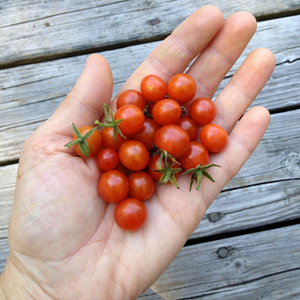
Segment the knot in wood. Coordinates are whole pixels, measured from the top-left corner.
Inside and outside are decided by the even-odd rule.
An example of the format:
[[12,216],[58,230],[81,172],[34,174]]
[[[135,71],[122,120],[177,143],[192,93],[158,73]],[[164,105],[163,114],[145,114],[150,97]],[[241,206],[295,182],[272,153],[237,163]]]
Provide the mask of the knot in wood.
[[148,0],[147,0],[144,2],[146,6],[151,6],[152,5],[152,1]]
[[159,20],[161,19],[155,18],[153,19],[152,19],[149,21],[150,25],[154,26],[160,24],[161,21]]
[[285,154],[280,163],[283,168],[283,170],[286,174],[295,176],[299,176],[300,174],[300,153],[292,152]]
[[222,259],[227,257],[229,253],[228,249],[226,247],[222,247],[217,250],[217,253],[220,259],[221,257]]
[[221,214],[217,212],[215,212],[208,215],[208,217],[209,221],[214,222],[214,223],[220,220],[221,218]]

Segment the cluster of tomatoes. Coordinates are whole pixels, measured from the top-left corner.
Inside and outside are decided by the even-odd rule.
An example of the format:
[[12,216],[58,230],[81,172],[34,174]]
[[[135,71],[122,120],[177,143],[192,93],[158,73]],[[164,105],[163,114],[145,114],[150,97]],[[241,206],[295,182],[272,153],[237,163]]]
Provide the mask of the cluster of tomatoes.
[[[187,74],[177,74],[171,78],[167,84],[159,77],[155,75],[147,75],[141,82],[140,91],[134,90],[126,90],[119,97],[116,103],[117,109],[115,113],[104,103],[105,123],[95,121],[96,127],[85,126],[78,129],[73,123],[74,134],[73,141],[67,144],[68,147],[74,146],[75,153],[83,157],[96,157],[96,163],[102,173],[98,183],[98,192],[104,200],[110,203],[117,203],[114,215],[116,223],[124,230],[133,231],[142,227],[147,220],[147,209],[143,202],[151,197],[155,190],[157,181],[159,186],[169,182],[179,189],[176,178],[184,171],[183,175],[192,173],[190,188],[191,189],[194,181],[198,181],[195,189],[199,189],[202,175],[213,181],[206,169],[218,165],[209,164],[209,152],[221,152],[226,146],[228,137],[226,131],[218,125],[211,123],[216,115],[216,108],[214,103],[211,99],[203,97],[191,101],[196,95],[196,84],[192,77]],[[102,128],[100,132],[97,128]]]

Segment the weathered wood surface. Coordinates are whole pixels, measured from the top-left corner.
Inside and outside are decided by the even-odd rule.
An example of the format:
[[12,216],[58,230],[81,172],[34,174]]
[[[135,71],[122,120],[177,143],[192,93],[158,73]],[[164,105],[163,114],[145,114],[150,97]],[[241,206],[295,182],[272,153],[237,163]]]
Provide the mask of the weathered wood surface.
[[[169,33],[183,20],[201,6],[211,4],[211,1],[205,0],[197,1],[191,0],[179,1],[153,0],[111,1],[86,1],[82,0],[76,1],[37,1],[23,0],[16,5],[14,1],[4,1],[1,5],[1,11],[2,19],[0,41],[0,66],[6,66],[18,63],[25,63],[33,60],[38,61],[60,56],[72,55],[93,49],[102,49],[106,47],[116,47],[127,43],[147,41],[159,38]],[[213,4],[219,7],[223,12],[225,17],[236,11],[243,10],[249,11],[259,18],[274,15],[290,14],[299,10],[300,6],[300,0],[266,0],[236,1],[216,0]]]
[[[26,138],[44,121],[48,118],[71,89],[82,70],[87,55],[70,58],[0,70],[0,163],[17,160],[19,156],[21,147]],[[268,83],[253,105],[263,105],[272,110],[280,110],[300,105],[300,88],[298,81],[300,74],[300,16],[293,17],[285,18],[262,22],[258,23],[258,31],[240,59],[231,70],[221,84],[216,94],[219,94],[248,53],[254,49],[262,46],[271,49],[276,54],[277,66]],[[108,60],[113,71],[114,81],[114,95],[129,76],[159,42],[149,43],[110,51],[106,51],[102,53]]]
[[[208,210],[203,220],[193,234],[190,239],[207,237],[259,227],[284,221],[289,221],[300,218],[300,151],[299,110],[272,115],[270,126],[262,141],[251,157],[235,178],[229,183]],[[8,254],[7,233],[8,224],[13,198],[14,186],[17,168],[17,164],[0,167],[0,244],[3,250],[0,254],[0,270]]]
[[232,300],[245,299],[249,300],[266,299],[270,300],[281,299],[300,299],[300,287],[299,283],[300,273],[300,225],[295,225],[282,228],[254,233],[186,247],[182,250],[164,273],[150,289],[137,299],[155,300],[193,299],[217,300],[221,299]]
[[[215,95],[219,94],[248,53],[258,47],[267,47],[275,53],[277,65],[275,71],[263,91],[255,101],[255,105],[265,105],[272,113],[270,127],[254,154],[238,174],[225,188],[208,210],[204,218],[189,240],[189,244],[198,243],[185,247],[160,279],[138,299],[206,299],[210,300],[269,299],[300,299],[300,224],[300,135],[299,124],[300,102],[300,14],[293,16],[275,19],[258,23],[258,31],[241,57],[222,82]],[[88,53],[100,51],[108,60],[113,70],[115,94],[129,76],[159,42],[157,41],[171,32],[177,24],[202,5],[212,4],[208,1],[135,0],[47,1],[22,0],[17,3],[13,1],[1,1],[0,13],[3,17],[0,27],[0,67],[8,68],[0,71],[0,274],[3,270],[8,252],[8,224],[12,205],[17,167],[21,147],[26,138],[44,121],[48,118],[70,90],[81,72]],[[297,14],[300,10],[300,0],[234,1],[216,0],[213,4],[219,6],[226,17],[235,11],[246,10],[261,19]],[[67,56],[72,57],[50,61],[46,60]],[[26,64],[18,67],[10,67],[19,64]],[[40,61],[44,63],[27,64]],[[291,222],[298,225],[288,226]]]

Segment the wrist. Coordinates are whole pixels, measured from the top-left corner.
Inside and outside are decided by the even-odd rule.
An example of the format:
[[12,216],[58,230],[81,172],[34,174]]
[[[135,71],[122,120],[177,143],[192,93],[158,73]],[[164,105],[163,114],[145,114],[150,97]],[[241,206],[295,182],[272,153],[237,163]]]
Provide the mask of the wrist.
[[47,300],[51,297],[46,296],[39,286],[30,278],[21,272],[11,261],[8,256],[4,270],[0,277],[0,300],[13,300],[18,299],[27,300],[36,299]]

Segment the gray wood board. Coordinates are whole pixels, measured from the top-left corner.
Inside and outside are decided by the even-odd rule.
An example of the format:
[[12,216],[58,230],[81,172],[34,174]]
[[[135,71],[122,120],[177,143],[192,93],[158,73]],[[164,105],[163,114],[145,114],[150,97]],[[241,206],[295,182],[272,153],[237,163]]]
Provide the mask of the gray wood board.
[[[30,134],[44,121],[48,118],[70,90],[80,74],[87,56],[75,57],[48,62],[16,67],[0,71],[0,163],[17,160],[23,143]],[[275,53],[278,64],[266,86],[256,100],[254,105],[263,105],[272,110],[285,109],[299,105],[300,88],[298,82],[300,74],[300,15],[271,21],[260,22],[258,31],[239,61],[233,67],[221,84],[216,93],[218,95],[248,53],[252,50],[263,45]],[[145,59],[158,42],[147,44],[133,46],[111,51],[102,52],[109,62],[112,68],[114,79],[114,95],[139,64]]]
[[209,242],[188,247],[184,247],[169,267],[151,288],[137,299],[149,299],[153,300],[160,299],[171,300],[180,299],[228,299],[232,300],[243,299],[271,299],[300,299],[300,225],[295,225],[282,228]]
[[[21,1],[4,1],[1,5],[1,13],[3,21],[1,25],[0,46],[0,65],[6,66],[16,63],[23,63],[34,60],[36,61],[59,56],[71,55],[93,49],[97,49],[142,41],[157,39],[168,34],[181,22],[198,8],[211,3],[211,1],[205,0],[168,1],[162,0],[153,1],[149,0],[113,1],[68,1],[32,1],[25,0]],[[234,12],[242,10],[249,11],[257,17],[276,15],[287,15],[297,11],[300,7],[300,0],[266,0],[236,1],[216,0],[213,4],[219,7],[223,12],[225,17]]]
[[[216,235],[263,226],[283,221],[289,221],[298,218],[300,213],[299,190],[300,169],[299,165],[300,157],[299,150],[300,146],[299,118],[299,110],[272,115],[269,129],[255,152],[233,180],[229,183],[208,210],[203,220],[191,237],[192,239]],[[0,237],[3,251],[0,258],[6,257],[8,252],[7,237],[7,230],[13,198],[14,186],[17,168],[17,164],[0,167]]]
[[[300,145],[299,116],[299,109],[272,115],[270,125],[262,141],[259,145],[250,159],[246,163],[242,169],[231,182],[227,185],[227,189],[241,187],[245,187],[258,184],[273,182],[280,180],[296,179],[300,178],[300,163],[299,165],[300,155],[299,151]],[[6,135],[0,143],[3,143],[0,149],[1,156],[4,157],[5,153],[9,147],[13,147],[17,137],[20,141],[24,136],[24,133],[29,133],[33,125],[25,125],[22,127],[18,127],[19,133],[18,137],[15,129],[8,129],[5,131]],[[11,146],[9,141],[4,139],[11,134],[13,138]],[[34,125],[40,125],[38,123]]]

